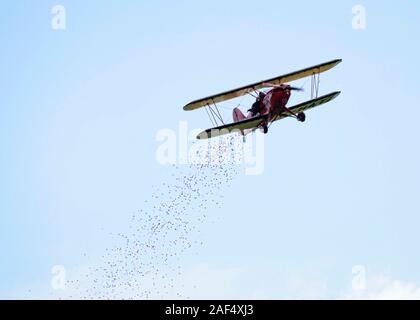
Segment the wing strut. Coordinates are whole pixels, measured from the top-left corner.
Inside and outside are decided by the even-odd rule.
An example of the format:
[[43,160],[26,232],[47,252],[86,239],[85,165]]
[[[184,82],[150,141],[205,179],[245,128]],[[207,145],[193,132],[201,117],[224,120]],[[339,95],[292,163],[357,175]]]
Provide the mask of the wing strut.
[[218,108],[216,104],[213,99],[212,99],[215,110],[217,114],[217,116],[223,125],[225,124]]
[[213,125],[218,125],[218,120],[220,121],[223,126],[225,124],[223,120],[223,118],[215,102],[213,100],[213,106],[208,103],[207,104],[205,109],[207,113],[207,114],[211,121]]
[[217,121],[214,118],[214,117],[213,113],[209,112],[208,108],[211,109],[208,106],[208,105],[204,108],[212,124],[213,125],[217,125]]
[[319,89],[320,83],[320,73],[318,72],[316,73],[314,72],[311,77],[311,99],[318,98]]

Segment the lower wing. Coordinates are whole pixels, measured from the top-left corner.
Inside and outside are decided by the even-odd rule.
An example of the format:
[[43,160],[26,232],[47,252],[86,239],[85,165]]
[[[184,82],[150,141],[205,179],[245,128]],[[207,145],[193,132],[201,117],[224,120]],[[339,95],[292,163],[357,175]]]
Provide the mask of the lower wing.
[[[267,115],[255,117],[241,121],[224,125],[217,127],[208,129],[202,132],[197,135],[197,139],[206,139],[214,137],[232,133],[234,132],[241,133],[245,130],[250,129],[257,128],[262,125],[263,122],[267,120]],[[341,92],[337,91],[302,103],[289,108],[295,113],[298,113],[321,105],[326,103],[336,98]],[[283,119],[290,116],[287,113],[283,113],[274,117],[273,117],[272,121],[275,121]]]
[[[295,113],[303,112],[304,111],[321,105],[331,101],[337,97],[341,92],[337,91],[314,99],[299,104],[291,107],[289,109]],[[288,114],[282,113],[282,114],[275,116],[272,121],[275,121],[283,119],[290,116]]]
[[263,115],[264,116],[259,116],[233,123],[232,123],[217,127],[208,129],[202,132],[197,135],[197,139],[206,139],[227,134],[236,132],[241,133],[247,129],[258,128],[268,117]]

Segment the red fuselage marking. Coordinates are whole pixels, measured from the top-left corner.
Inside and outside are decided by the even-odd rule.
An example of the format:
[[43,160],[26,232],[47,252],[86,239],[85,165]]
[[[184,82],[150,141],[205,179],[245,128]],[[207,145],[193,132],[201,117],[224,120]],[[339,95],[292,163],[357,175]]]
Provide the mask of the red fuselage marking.
[[281,85],[285,87],[279,88],[274,88],[269,91],[268,92],[263,100],[261,108],[261,115],[269,115],[267,123],[268,121],[269,123],[273,116],[283,113],[291,95],[291,91],[287,89],[288,85]]

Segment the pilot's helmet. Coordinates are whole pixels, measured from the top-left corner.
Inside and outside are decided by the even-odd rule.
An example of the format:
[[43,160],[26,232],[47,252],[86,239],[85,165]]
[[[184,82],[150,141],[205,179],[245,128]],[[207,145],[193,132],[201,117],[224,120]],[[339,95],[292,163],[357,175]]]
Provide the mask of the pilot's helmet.
[[258,96],[260,100],[263,100],[265,96],[265,93],[263,92],[259,92],[259,96]]

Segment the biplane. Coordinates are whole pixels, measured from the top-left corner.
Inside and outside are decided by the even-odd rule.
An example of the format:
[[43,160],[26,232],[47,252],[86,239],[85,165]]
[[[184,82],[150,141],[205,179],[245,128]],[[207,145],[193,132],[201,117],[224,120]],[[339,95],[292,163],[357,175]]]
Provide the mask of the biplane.
[[[270,125],[275,121],[290,117],[296,118],[299,122],[304,122],[306,118],[305,111],[329,102],[337,97],[341,91],[336,91],[326,95],[318,96],[320,79],[320,74],[331,69],[340,63],[342,59],[337,59],[332,61],[324,63],[301,70],[266,80],[214,95],[193,101],[184,106],[183,109],[187,111],[205,108],[210,119],[215,127],[205,130],[197,135],[197,139],[205,139],[235,132],[237,132],[243,136],[260,128],[266,134]],[[245,116],[237,106],[233,110],[233,122],[226,125],[216,104],[240,97],[246,95],[252,95],[256,100]],[[296,105],[291,107],[286,107],[292,91],[302,91],[302,88],[289,85],[288,83],[306,77],[311,77],[311,100]]]

